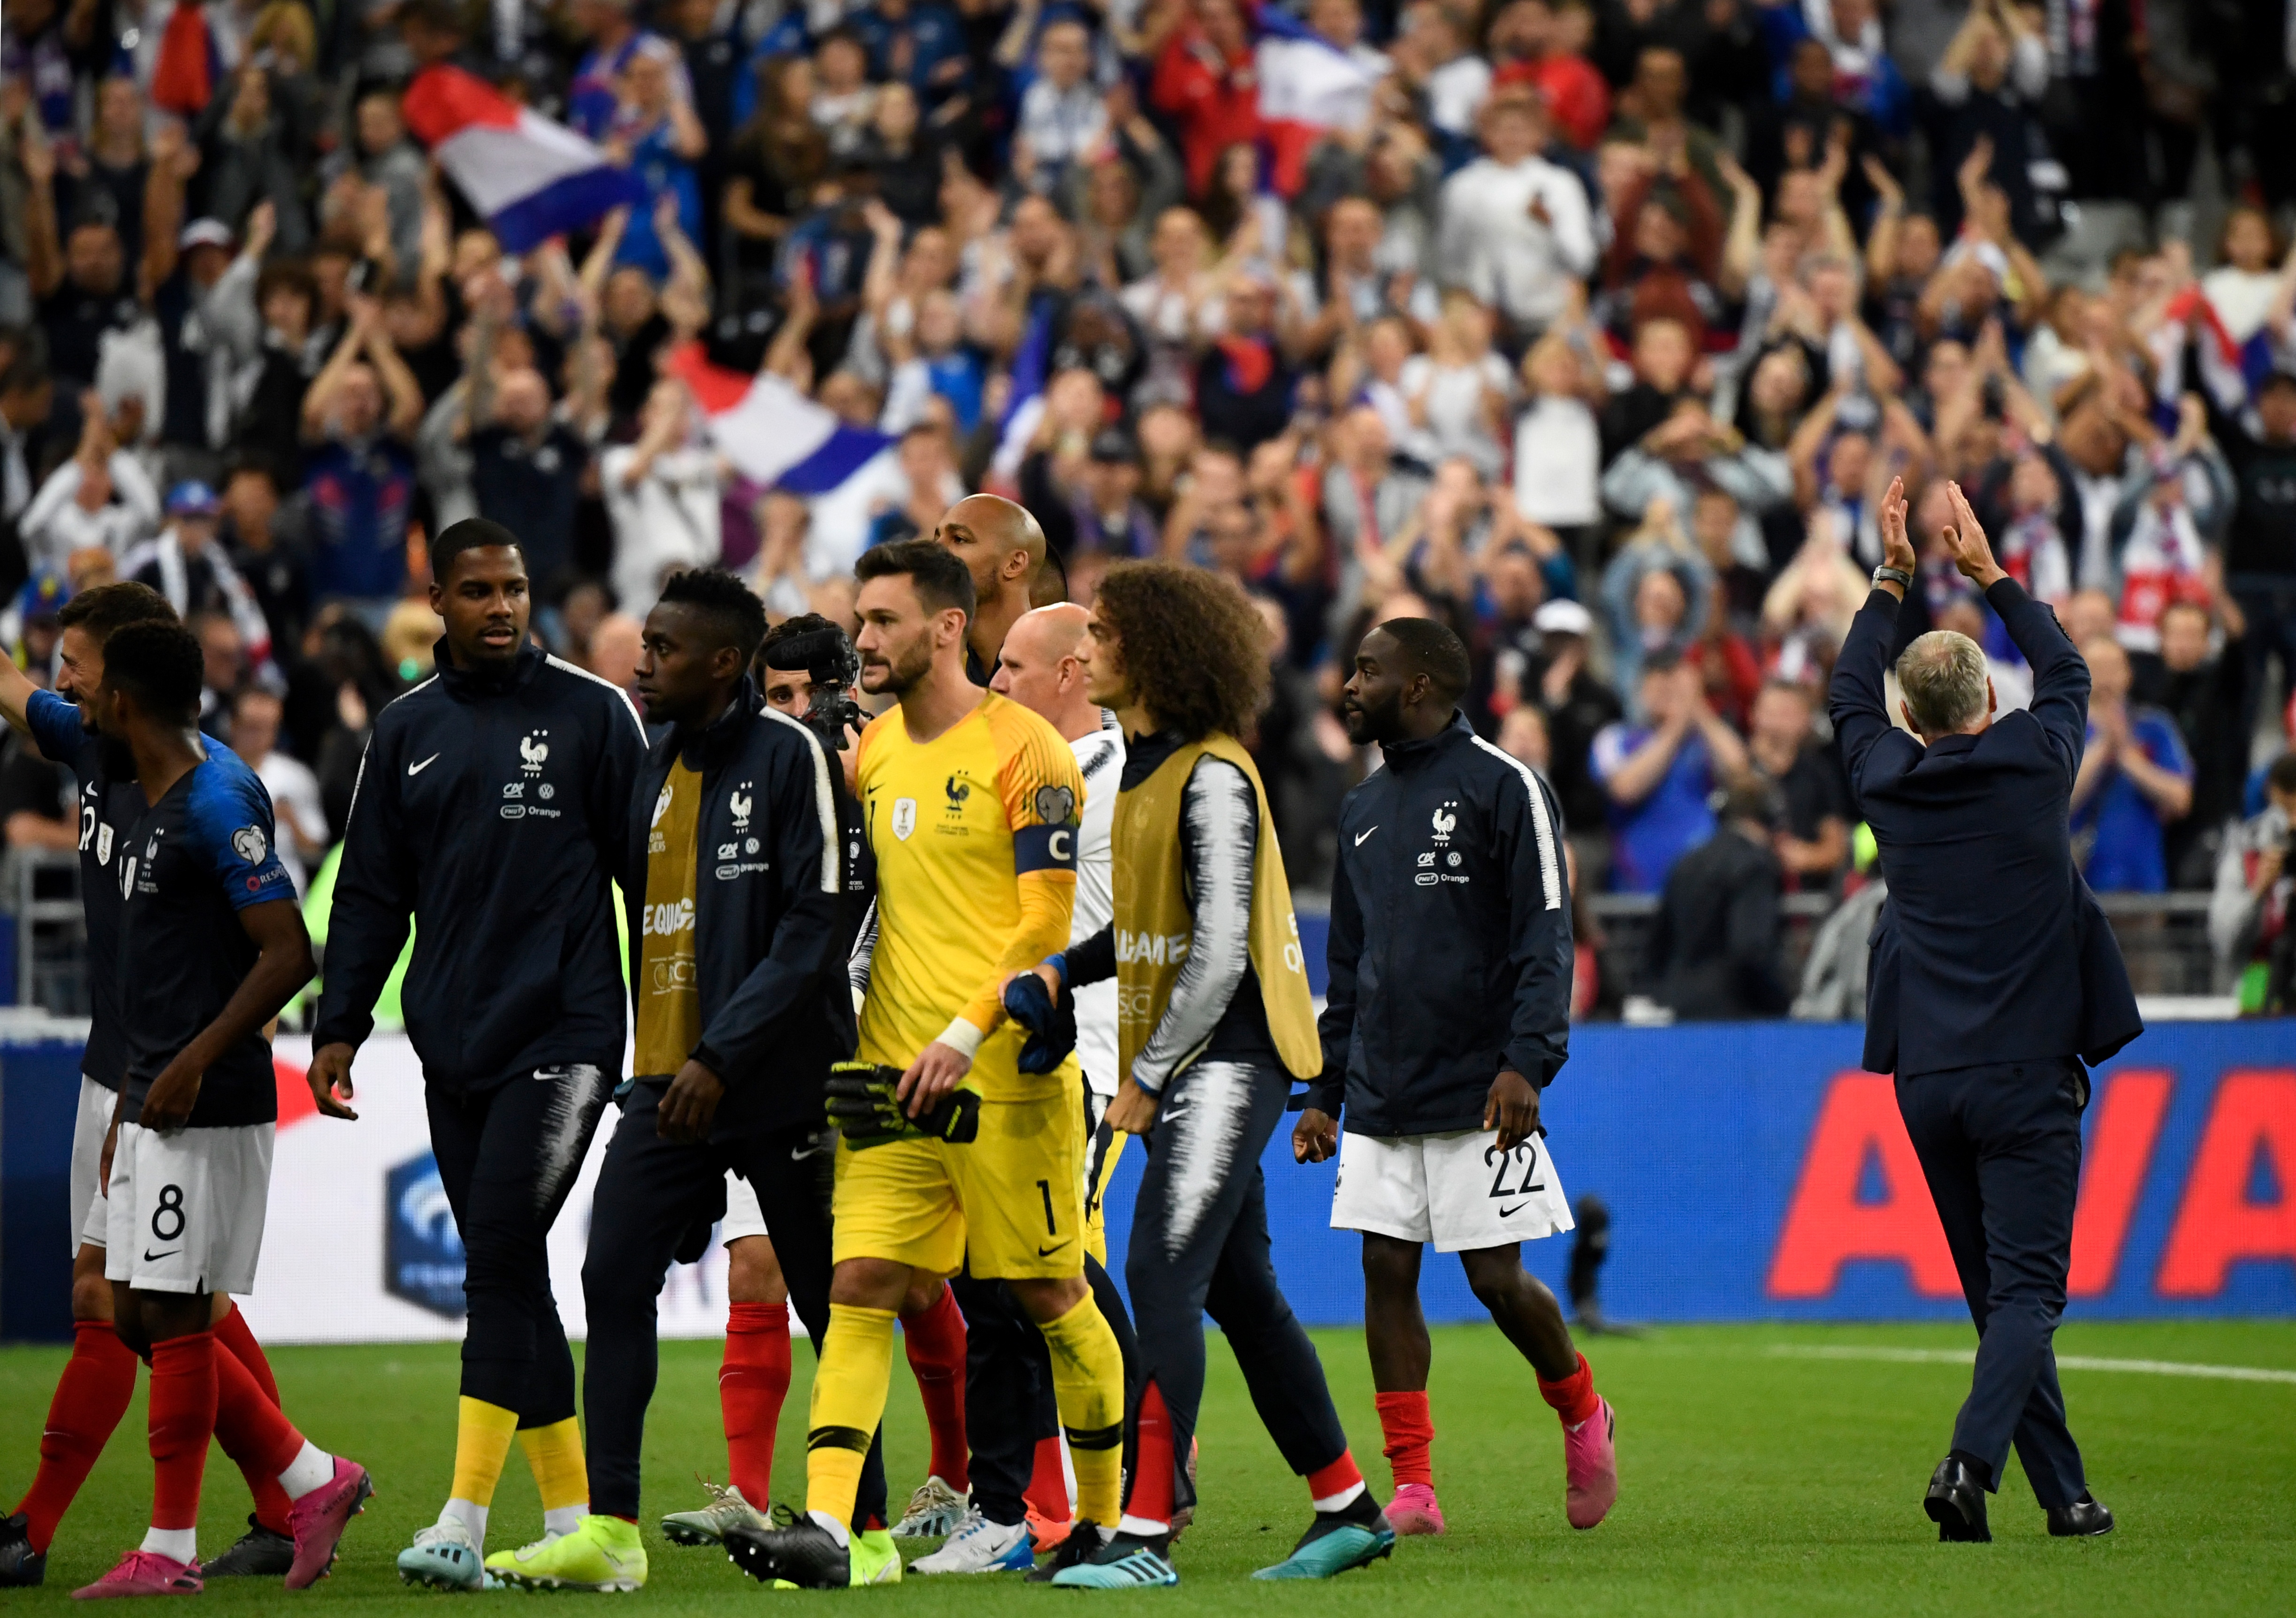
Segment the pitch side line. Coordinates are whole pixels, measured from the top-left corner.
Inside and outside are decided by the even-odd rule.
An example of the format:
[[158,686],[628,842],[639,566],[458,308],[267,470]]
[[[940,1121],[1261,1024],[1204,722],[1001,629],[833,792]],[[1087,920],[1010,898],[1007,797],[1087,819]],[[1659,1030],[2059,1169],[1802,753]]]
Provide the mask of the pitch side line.
[[[2103,1357],[2058,1355],[2054,1362],[2062,1369],[2125,1373],[2246,1382],[2296,1384],[2296,1370]],[[1824,1359],[1971,1365],[1976,1359],[1975,1350],[1932,1350],[1874,1346],[1776,1344],[1767,1350],[1769,1356]]]

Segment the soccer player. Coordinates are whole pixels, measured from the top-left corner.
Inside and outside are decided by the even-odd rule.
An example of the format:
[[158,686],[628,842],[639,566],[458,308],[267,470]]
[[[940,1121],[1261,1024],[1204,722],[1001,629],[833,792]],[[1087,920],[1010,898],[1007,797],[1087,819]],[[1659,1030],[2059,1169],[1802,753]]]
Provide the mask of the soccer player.
[[1426,1392],[1431,1348],[1417,1293],[1423,1244],[1458,1254],[1472,1292],[1529,1363],[1563,1426],[1567,1520],[1582,1531],[1600,1523],[1617,1497],[1613,1418],[1548,1289],[1521,1269],[1519,1244],[1573,1228],[1568,1203],[1539,1128],[1540,1094],[1566,1060],[1573,949],[1558,801],[1531,769],[1478,737],[1456,706],[1470,678],[1467,652],[1454,632],[1427,618],[1390,620],[1363,637],[1341,705],[1350,740],[1381,746],[1384,765],[1343,801],[1331,916],[1329,992],[1321,1026],[1324,1065],[1293,1133],[1294,1157],[1311,1163],[1340,1155],[1332,1226],[1362,1232],[1366,1335],[1380,1416],[1397,1491],[1388,1514],[1398,1534],[1445,1532],[1429,1458],[1433,1433]]
[[1076,1452],[1080,1515],[1104,1522],[1116,1509],[1120,1460],[1122,1370],[1118,1345],[1083,1277],[1081,1080],[1072,1061],[1042,1075],[1019,1072],[1021,1029],[1007,1025],[998,998],[1004,977],[1066,940],[1072,906],[1080,778],[1067,744],[1034,713],[972,684],[963,668],[972,583],[961,563],[931,542],[909,541],[868,550],[857,566],[864,688],[899,698],[865,734],[858,769],[867,840],[875,862],[879,929],[859,1030],[859,1058],[877,1066],[869,1097],[890,1128],[845,1112],[836,1161],[834,1256],[828,1339],[812,1389],[806,1520],[782,1530],[731,1529],[724,1542],[753,1576],[814,1588],[844,1587],[876,1571],[849,1548],[856,1477],[885,1401],[894,1311],[916,1271],[947,1276],[964,1263],[977,1278],[1004,1281],[1042,1331],[1051,1352],[1059,1414]]
[[[736,1522],[768,1526],[767,1511],[777,1423],[791,1380],[790,1292],[756,1192],[749,1182],[729,1170],[725,1176],[725,1211],[718,1229],[727,1255],[728,1322],[719,1379],[722,1419],[727,1444],[728,1482],[701,1508],[667,1515],[660,1523],[665,1536],[682,1545],[714,1544]],[[966,1324],[947,1284],[938,1276],[918,1278],[900,1309],[904,1346],[927,1417],[931,1445],[931,1475],[912,1499],[906,1523],[953,1502],[961,1515],[968,1489],[965,1417]],[[775,647],[810,635],[843,632],[819,614],[800,614],[766,630],[751,671],[767,707],[801,720],[810,706],[814,685],[807,670],[774,669],[767,659]],[[861,858],[858,805],[849,795],[854,748],[835,755],[849,792],[837,795],[849,855]],[[847,871],[848,892],[866,890],[861,872]]]
[[[634,1072],[597,1184],[583,1277],[590,1333],[585,1382],[594,1510],[578,1531],[518,1557],[517,1580],[529,1587],[633,1589],[644,1583],[646,1560],[636,1526],[644,1416],[656,1382],[655,1299],[683,1235],[717,1215],[721,1175],[738,1173],[780,1237],[779,1258],[818,1350],[830,1306],[829,1152],[822,1086],[854,1045],[854,1014],[842,969],[855,925],[832,765],[812,730],[761,703],[747,669],[767,629],[763,603],[731,573],[696,569],[671,576],[647,620],[636,679],[657,738],[633,790],[627,897],[636,1034]],[[854,1527],[884,1521],[882,1461],[865,1469]],[[877,1532],[878,1549],[898,1563],[890,1536]]]
[[373,1029],[373,1006],[416,924],[402,1001],[407,1034],[422,1064],[432,1151],[465,1248],[467,1313],[452,1492],[439,1517],[398,1559],[404,1581],[452,1589],[480,1589],[488,1510],[515,1433],[540,1486],[547,1536],[574,1532],[587,1515],[588,1483],[575,1407],[573,1366],[549,1284],[545,1237],[575,1180],[619,1066],[627,1024],[613,883],[625,875],[631,789],[646,756],[644,729],[619,688],[529,645],[529,585],[520,540],[502,525],[474,518],[447,527],[432,546],[430,603],[445,622],[433,676],[378,713],[362,765],[340,860],[310,1077],[315,1088],[349,1096],[354,1054]]
[[[42,692],[10,661],[0,658],[0,714],[31,736],[45,758],[70,768],[79,784],[78,841],[92,1014],[71,1155],[74,1345],[45,1421],[38,1474],[15,1513],[0,1523],[0,1588],[40,1584],[53,1533],[133,1397],[136,1357],[112,1327],[112,1288],[104,1275],[109,1217],[100,1171],[125,1064],[118,966],[120,915],[126,904],[114,860],[149,805],[132,770],[115,774],[93,728],[93,698],[103,674],[102,647],[112,632],[133,622],[176,623],[176,612],[157,592],[139,583],[119,583],[86,589],[61,610],[58,691]],[[244,1468],[257,1506],[246,1536],[202,1567],[202,1577],[282,1576],[293,1563],[289,1500],[260,1463]],[[275,1405],[278,1392],[266,1357],[226,1292],[211,1293],[215,1341],[240,1361]]]
[[1023,507],[1001,497],[983,494],[966,497],[949,508],[936,529],[934,541],[963,562],[973,585],[976,605],[966,635],[964,669],[974,684],[988,686],[997,666],[1002,647],[1013,626],[1037,604],[1033,596],[1047,560],[1047,543],[1040,523]]
[[1168,1553],[1175,1511],[1194,1499],[1184,1466],[1195,1430],[1204,1377],[1202,1317],[1207,1309],[1226,1333],[1264,1424],[1312,1498],[1314,1518],[1290,1556],[1256,1578],[1326,1578],[1390,1553],[1395,1537],[1353,1461],[1313,1347],[1283,1297],[1270,1261],[1260,1154],[1285,1108],[1290,1077],[1314,1078],[1321,1070],[1312,1006],[1279,847],[1257,769],[1235,735],[1251,720],[1267,680],[1266,633],[1257,612],[1231,580],[1168,563],[1122,563],[1102,580],[1081,653],[1090,701],[1116,710],[1128,740],[1112,838],[1114,924],[1037,969],[1046,993],[1117,980],[1119,1088],[1106,1116],[1114,1128],[1145,1137],[1148,1157],[1136,1199],[1126,1270],[1140,1340],[1142,1389],[1132,1408],[1134,1465],[1119,1532],[1102,1545],[1080,1527],[1056,1556],[1055,1584],[1110,1589],[1177,1583]]
[[[1006,1299],[989,1295],[970,1312],[972,1359],[968,1374],[969,1419],[976,1434],[972,1507],[940,1548],[911,1565],[922,1574],[985,1572],[1027,1565],[1029,1548],[1054,1549],[1071,1532],[1072,1523],[1048,1357],[1041,1336]],[[1017,621],[1001,645],[991,690],[1031,710],[1069,741],[1084,783],[1070,940],[1078,941],[1105,926],[1111,912],[1109,843],[1123,748],[1120,734],[1085,696],[1082,666],[1074,653],[1088,615],[1080,606],[1062,604],[1033,610]],[[1136,1372],[1136,1347],[1120,1296],[1105,1270],[1106,1242],[1100,1203],[1126,1138],[1109,1129],[1103,1115],[1115,1088],[1115,985],[1110,981],[1076,997],[1077,1051],[1083,1071],[1086,1154],[1083,1183],[1087,1281],[1119,1344],[1128,1388]]]
[[227,1411],[242,1453],[255,1455],[289,1498],[293,1556],[283,1583],[304,1589],[327,1572],[342,1531],[372,1491],[366,1471],[305,1441],[233,1353],[217,1354],[210,1294],[250,1290],[261,1247],[278,1100],[265,1025],[312,975],[313,956],[289,877],[275,856],[270,801],[251,770],[226,751],[209,748],[196,729],[203,673],[200,642],[178,625],[145,621],[116,629],[103,645],[104,675],[92,702],[111,776],[137,780],[150,806],[114,855],[121,893],[119,981],[124,1073],[109,1178],[106,1276],[113,1285],[115,1329],[152,1365],[148,1423],[155,1483],[151,1526],[140,1546],[78,1598],[199,1592],[196,1520],[207,1448]]

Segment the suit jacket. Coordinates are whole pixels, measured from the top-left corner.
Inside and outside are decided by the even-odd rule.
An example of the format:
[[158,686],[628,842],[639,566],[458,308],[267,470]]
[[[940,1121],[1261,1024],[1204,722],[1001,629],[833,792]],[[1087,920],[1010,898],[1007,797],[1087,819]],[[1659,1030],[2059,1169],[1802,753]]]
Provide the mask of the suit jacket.
[[1929,746],[1890,724],[1882,677],[1899,603],[1876,589],[1856,617],[1836,667],[1829,705],[1855,796],[1875,836],[1890,894],[1871,936],[1865,1067],[1906,1075],[1994,1063],[2079,1055],[2094,1065],[2143,1031],[2117,940],[2072,860],[2068,826],[2071,789],[2083,753],[2090,681],[2087,667],[2051,612],[2007,579],[1992,586],[1987,599],[2034,670],[2031,708],[2006,713],[1980,735],[1945,736]]

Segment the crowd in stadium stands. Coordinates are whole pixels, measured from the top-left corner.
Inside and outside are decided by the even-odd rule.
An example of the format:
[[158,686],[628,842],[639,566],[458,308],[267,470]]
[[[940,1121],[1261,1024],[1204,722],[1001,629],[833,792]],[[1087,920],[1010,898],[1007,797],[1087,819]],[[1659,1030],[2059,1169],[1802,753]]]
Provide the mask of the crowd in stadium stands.
[[[1835,893],[1859,882],[1853,812],[1824,718],[1829,669],[1880,553],[1876,497],[1902,475],[1927,547],[1899,628],[1957,628],[1986,645],[2005,708],[2029,688],[2014,647],[1936,542],[1948,478],[1966,488],[2012,575],[2054,604],[2094,670],[2089,747],[2075,792],[2075,843],[2098,891],[2218,890],[2227,973],[2276,949],[2287,904],[2288,793],[2267,789],[2296,653],[2296,268],[2282,230],[2296,201],[2296,28],[2278,0],[10,0],[0,62],[0,632],[45,671],[59,601],[102,579],[145,579],[186,612],[208,652],[208,727],[256,762],[278,803],[283,853],[315,869],[344,824],[371,716],[430,667],[423,536],[477,513],[524,537],[552,648],[627,686],[644,616],[668,571],[717,562],[750,575],[775,613],[849,615],[854,558],[981,488],[1013,494],[1041,518],[1069,596],[1086,602],[1111,559],[1160,554],[1234,574],[1262,605],[1277,678],[1254,740],[1297,886],[1325,881],[1340,792],[1365,768],[1334,712],[1356,640],[1382,616],[1447,620],[1475,652],[1475,726],[1550,776],[1569,817],[1578,891],[1660,894],[1678,861],[1721,834],[1748,844],[1700,879]],[[409,135],[398,95],[417,61],[444,51],[638,173],[649,201],[513,259]],[[661,354],[693,339],[723,368],[774,373],[889,448],[835,487],[801,497],[735,477]],[[19,745],[0,770],[9,843],[71,846],[70,785]]]

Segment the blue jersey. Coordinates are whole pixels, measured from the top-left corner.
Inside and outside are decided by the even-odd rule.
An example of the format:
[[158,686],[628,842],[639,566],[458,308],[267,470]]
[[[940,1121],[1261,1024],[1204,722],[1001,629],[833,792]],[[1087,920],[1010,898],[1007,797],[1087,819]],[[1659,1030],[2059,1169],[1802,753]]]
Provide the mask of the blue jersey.
[[[118,980],[135,988],[120,998],[127,1060],[123,1117],[135,1118],[152,1079],[222,1012],[260,955],[237,913],[258,904],[295,901],[292,883],[275,854],[273,809],[266,791],[250,768],[228,751],[209,743],[208,757],[182,776],[138,823],[115,862],[125,904]],[[275,1121],[276,1096],[270,1050],[258,1027],[235,1044],[206,1070],[190,1127],[226,1127]]]
[[[2095,891],[2163,892],[2169,889],[2163,825],[2157,811],[2126,773],[2115,768],[2086,803],[2074,809],[2070,821],[2077,849],[2086,834],[2088,845],[2083,863],[2084,875]],[[2174,719],[2159,709],[2131,707],[2128,729],[2133,742],[2152,765],[2190,781],[2194,771]],[[2087,731],[2087,742],[2094,743],[2097,729],[2092,721]]]
[[416,482],[413,453],[393,439],[382,436],[361,448],[333,440],[307,454],[305,489],[309,497],[314,529],[309,583],[314,599],[340,596],[366,599],[396,599],[405,587],[406,533]]
[[119,1088],[124,1066],[117,967],[124,900],[118,880],[116,855],[125,850],[134,828],[148,808],[142,788],[132,776],[121,781],[107,777],[96,736],[85,728],[78,706],[50,692],[36,691],[27,703],[28,726],[42,756],[71,770],[78,783],[78,846],[86,927],[91,1026],[82,1064],[82,1073],[107,1089]]
[[[1644,798],[1631,807],[1611,802],[1608,815],[1613,830],[1613,889],[1622,892],[1655,894],[1662,891],[1669,870],[1682,856],[1713,836],[1717,823],[1708,800],[1716,784],[1710,752],[1702,736],[1693,731],[1681,741],[1664,776]],[[1652,727],[1620,722],[1606,727],[1594,738],[1589,759],[1597,778],[1606,782],[1653,733]]]

